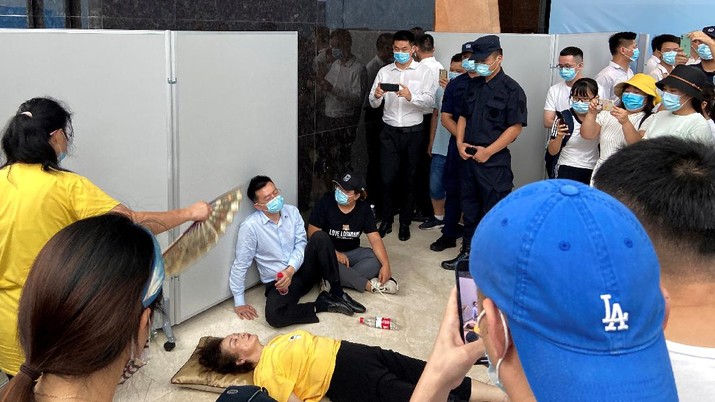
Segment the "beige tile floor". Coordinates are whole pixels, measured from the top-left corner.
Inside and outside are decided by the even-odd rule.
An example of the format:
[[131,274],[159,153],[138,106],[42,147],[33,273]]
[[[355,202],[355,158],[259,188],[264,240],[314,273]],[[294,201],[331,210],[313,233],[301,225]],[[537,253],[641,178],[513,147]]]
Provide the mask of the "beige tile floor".
[[[428,357],[443,314],[447,296],[454,283],[454,272],[443,270],[439,265],[440,261],[451,258],[457,253],[457,248],[448,249],[440,253],[429,250],[429,244],[441,234],[437,230],[419,231],[416,224],[412,223],[412,238],[406,242],[399,242],[396,231],[386,236],[385,240],[394,276],[400,282],[400,292],[396,295],[379,295],[349,291],[353,297],[367,307],[367,314],[394,317],[400,327],[397,331],[380,330],[362,326],[358,322],[358,315],[349,317],[340,314],[320,313],[320,323],[307,325],[301,327],[315,334],[378,346],[423,359]],[[189,357],[201,337],[206,335],[221,336],[235,332],[249,332],[258,334],[262,341],[269,340],[274,335],[295,329],[297,325],[279,330],[269,327],[263,318],[264,302],[262,287],[258,286],[247,291],[246,300],[255,306],[260,316],[255,321],[240,321],[234,313],[231,299],[193,318],[174,327],[177,344],[172,352],[164,352],[163,345],[165,338],[160,331],[151,344],[152,360],[126,383],[118,387],[114,401],[183,401],[192,402],[215,401],[217,394],[181,388],[170,383],[170,379]],[[476,365],[469,373],[472,378],[487,381],[486,370]],[[318,292],[317,288],[305,296],[303,300],[314,300]]]

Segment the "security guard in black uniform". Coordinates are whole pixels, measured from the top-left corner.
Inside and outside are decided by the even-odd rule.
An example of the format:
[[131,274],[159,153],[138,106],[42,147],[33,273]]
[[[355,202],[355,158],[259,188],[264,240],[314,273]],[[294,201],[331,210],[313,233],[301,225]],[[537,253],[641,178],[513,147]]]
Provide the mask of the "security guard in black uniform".
[[504,73],[501,66],[503,57],[503,53],[498,36],[489,35],[477,39],[473,44],[473,54],[470,59],[475,61],[476,70],[479,76],[471,80],[462,100],[462,105],[458,122],[456,139],[459,155],[467,162],[462,164],[461,181],[462,203],[465,235],[460,253],[456,258],[442,262],[442,268],[453,269],[462,261],[468,262],[471,239],[477,225],[485,214],[513,189],[513,173],[511,167],[511,156],[507,146],[515,140],[527,123],[527,108],[525,92],[516,81]]

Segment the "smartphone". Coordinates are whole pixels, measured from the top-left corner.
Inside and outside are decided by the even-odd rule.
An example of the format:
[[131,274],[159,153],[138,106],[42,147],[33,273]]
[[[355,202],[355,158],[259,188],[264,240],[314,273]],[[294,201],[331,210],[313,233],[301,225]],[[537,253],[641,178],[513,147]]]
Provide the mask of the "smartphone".
[[604,111],[610,111],[612,110],[614,105],[614,101],[610,99],[602,99],[600,100],[599,101],[599,105],[601,106],[601,110]]
[[467,153],[469,155],[475,155],[477,153],[477,149],[473,147],[468,147],[467,149],[466,147],[465,153]]
[[549,135],[551,140],[552,139],[558,138],[557,137],[558,130],[561,124],[564,124],[564,118],[562,113],[558,111],[555,112],[556,115],[551,127]]
[[384,83],[380,83],[380,86],[383,91],[388,92],[398,92],[400,88],[399,85],[400,84]]
[[475,342],[479,338],[479,330],[477,324],[477,317],[479,313],[477,298],[477,287],[469,271],[468,264],[460,264],[455,271],[455,279],[457,290],[457,302],[459,321],[459,332],[461,337],[465,343]]
[[680,38],[680,47],[687,57],[690,58],[691,54],[691,49],[692,43],[690,38],[688,34],[682,34]]
[[448,79],[448,71],[445,69],[440,69],[439,72],[439,78],[440,80],[444,80]]

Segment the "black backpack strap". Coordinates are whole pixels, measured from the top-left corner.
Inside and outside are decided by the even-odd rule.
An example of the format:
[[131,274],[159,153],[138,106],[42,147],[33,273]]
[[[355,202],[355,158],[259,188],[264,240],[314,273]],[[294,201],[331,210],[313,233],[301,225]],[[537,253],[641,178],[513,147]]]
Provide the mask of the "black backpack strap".
[[548,144],[546,149],[544,158],[545,162],[545,166],[547,173],[548,177],[552,179],[556,177],[556,168],[561,151],[564,147],[570,138],[574,130],[574,113],[570,110],[572,109],[568,109],[560,112],[563,117],[564,121],[568,128],[568,133],[563,138],[559,152],[555,155],[551,155],[548,151]]

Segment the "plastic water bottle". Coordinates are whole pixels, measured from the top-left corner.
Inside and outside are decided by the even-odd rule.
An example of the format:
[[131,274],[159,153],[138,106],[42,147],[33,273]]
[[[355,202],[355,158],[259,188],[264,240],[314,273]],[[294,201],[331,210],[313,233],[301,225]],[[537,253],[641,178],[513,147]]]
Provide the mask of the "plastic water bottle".
[[389,330],[397,330],[397,325],[395,320],[391,318],[387,317],[371,316],[367,316],[365,317],[360,317],[359,322],[364,325],[371,327]]
[[[285,295],[288,293],[288,289],[280,289],[276,288],[281,295]],[[278,272],[276,276],[276,282],[284,277],[284,275],[282,272]]]

